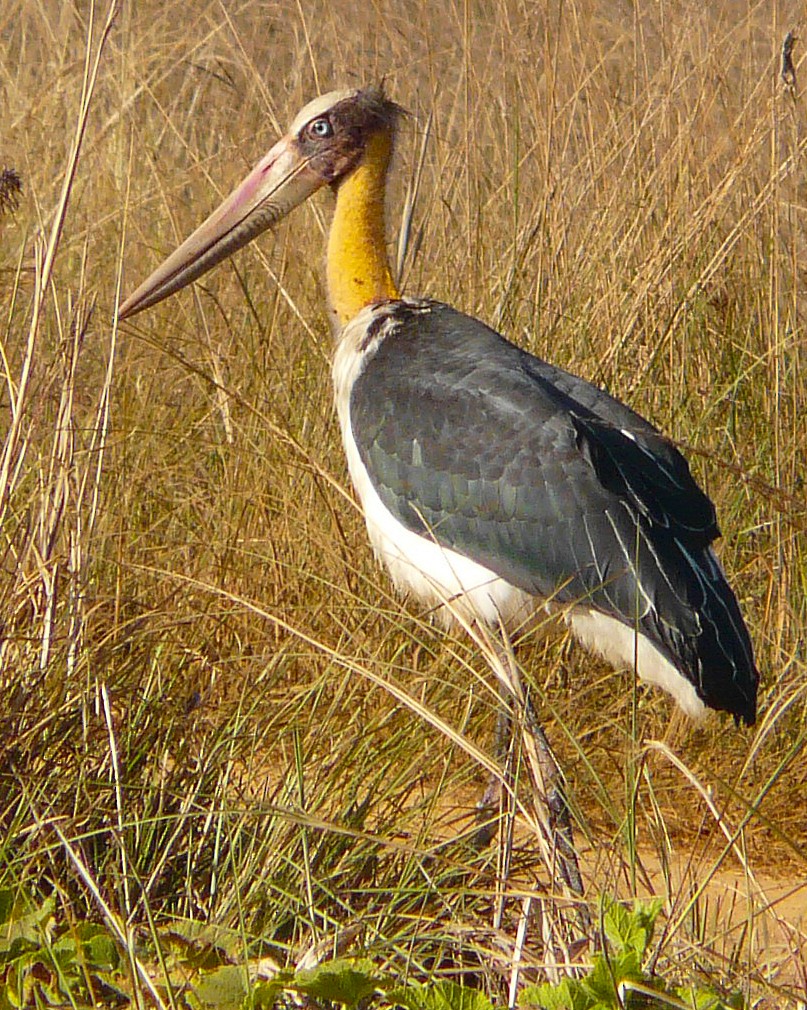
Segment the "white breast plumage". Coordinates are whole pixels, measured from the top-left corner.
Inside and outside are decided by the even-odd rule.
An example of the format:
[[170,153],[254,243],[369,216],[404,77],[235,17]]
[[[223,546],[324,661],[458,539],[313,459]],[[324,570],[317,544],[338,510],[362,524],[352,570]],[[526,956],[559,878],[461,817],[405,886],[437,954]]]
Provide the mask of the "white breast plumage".
[[[495,627],[500,621],[509,627],[528,615],[535,605],[535,599],[476,562],[407,529],[383,504],[362,461],[353,433],[350,416],[350,393],[366,363],[394,324],[385,306],[368,306],[345,326],[338,338],[333,365],[335,400],[350,477],[364,513],[369,537],[377,557],[387,568],[397,589],[404,593],[409,593],[435,607],[436,616],[448,626],[459,614],[466,620],[479,620]],[[425,309],[426,303],[413,299],[410,306]]]

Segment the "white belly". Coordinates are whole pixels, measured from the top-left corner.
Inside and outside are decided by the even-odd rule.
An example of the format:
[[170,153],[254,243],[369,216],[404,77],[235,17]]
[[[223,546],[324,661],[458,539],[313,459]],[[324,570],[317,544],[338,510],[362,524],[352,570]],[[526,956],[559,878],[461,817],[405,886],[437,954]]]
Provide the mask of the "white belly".
[[536,602],[530,595],[510,584],[485,567],[426,537],[411,532],[385,507],[376,491],[360,458],[349,424],[343,427],[343,437],[350,475],[364,511],[369,537],[377,556],[386,566],[396,587],[402,592],[411,593],[431,607],[435,607],[440,618],[448,625],[459,615],[466,620],[476,619],[490,625],[512,625],[526,617]]

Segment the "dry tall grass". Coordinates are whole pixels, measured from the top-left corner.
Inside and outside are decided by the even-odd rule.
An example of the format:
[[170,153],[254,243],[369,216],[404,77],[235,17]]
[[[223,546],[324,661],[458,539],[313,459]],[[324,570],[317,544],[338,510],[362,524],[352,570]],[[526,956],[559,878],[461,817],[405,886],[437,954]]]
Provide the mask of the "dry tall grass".
[[[196,287],[116,331],[111,323],[123,273],[128,291],[231,189],[303,103],[319,91],[386,78],[390,93],[414,114],[402,138],[391,204],[394,224],[432,116],[404,278],[408,292],[439,297],[497,326],[527,348],[608,387],[680,442],[717,505],[726,537],[720,550],[750,625],[763,675],[760,723],[747,733],[714,716],[698,729],[671,715],[671,703],[572,649],[558,633],[530,636],[519,648],[568,774],[590,849],[589,886],[623,896],[653,880],[671,899],[660,967],[684,974],[708,969],[771,999],[805,974],[804,934],[765,903],[760,872],[805,878],[804,774],[807,611],[805,468],[805,96],[779,80],[778,49],[800,6],[761,2],[623,4],[598,0],[480,3],[213,2],[124,4],[107,26],[107,10],[46,0],[7,0],[0,15],[0,160],[23,179],[21,204],[0,217],[2,372],[0,675],[6,710],[0,742],[4,879],[53,887],[71,916],[95,901],[75,869],[82,862],[124,928],[176,914],[235,924],[289,948],[362,916],[367,942],[415,965],[466,964],[470,950],[486,952],[494,968],[506,962],[508,937],[487,928],[494,853],[474,854],[443,842],[481,776],[494,704],[490,673],[468,642],[433,633],[426,615],[397,601],[373,563],[347,481],[330,402],[329,344],[320,271],[327,197]],[[742,870],[734,899],[704,899],[694,885],[722,867]],[[522,881],[530,881],[529,839],[521,842]]]

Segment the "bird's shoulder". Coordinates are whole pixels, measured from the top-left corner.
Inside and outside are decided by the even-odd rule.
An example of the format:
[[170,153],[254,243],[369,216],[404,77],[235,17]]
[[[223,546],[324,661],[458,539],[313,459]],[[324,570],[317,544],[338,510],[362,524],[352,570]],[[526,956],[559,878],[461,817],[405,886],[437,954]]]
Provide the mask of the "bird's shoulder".
[[[372,465],[372,457],[405,455],[407,464],[418,461],[432,483],[438,474],[471,476],[482,481],[533,480],[538,487],[563,479],[592,494],[614,496],[658,526],[671,526],[696,542],[709,543],[718,535],[714,506],[694,480],[684,456],[650,422],[601,388],[521,349],[482,322],[440,302],[402,298],[376,312],[367,328],[363,365],[351,392],[351,419],[365,463]],[[407,466],[410,481],[420,468]]]

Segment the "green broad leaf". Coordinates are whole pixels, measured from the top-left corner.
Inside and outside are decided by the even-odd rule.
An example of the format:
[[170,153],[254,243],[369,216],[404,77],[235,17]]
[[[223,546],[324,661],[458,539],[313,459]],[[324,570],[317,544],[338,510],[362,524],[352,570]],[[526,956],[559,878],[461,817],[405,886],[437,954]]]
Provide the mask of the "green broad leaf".
[[287,984],[277,979],[273,979],[265,982],[260,982],[255,985],[249,995],[249,1004],[252,1010],[272,1010],[277,1005],[279,996]]
[[9,941],[4,941],[0,940],[0,965],[12,963],[18,959],[25,952],[39,949],[39,944],[31,940],[18,936]]
[[18,957],[10,967],[6,980],[7,995],[12,1006],[21,1008],[29,1005],[32,1001],[33,994],[39,980],[46,980],[50,978],[51,972],[50,967],[44,961],[39,950],[32,950],[25,953]]
[[636,983],[647,989],[646,979],[641,969],[639,958],[635,951],[630,950],[620,955],[609,958],[599,955],[594,958],[591,970],[578,984],[587,993],[593,1007],[600,1004],[610,1008],[620,1008],[622,1004],[619,994],[619,985],[624,982]]
[[53,957],[58,960],[60,964],[65,963],[76,958],[78,947],[77,941],[73,935],[67,933],[58,938],[51,944],[50,951]]
[[411,1010],[492,1010],[492,1004],[486,996],[477,990],[463,987],[447,980],[425,985],[413,984],[393,990],[387,994],[387,1000],[391,1003],[399,1005]]
[[5,922],[0,928],[0,950],[8,950],[8,945],[21,938],[37,946],[42,943],[44,936],[52,930],[55,907],[55,898],[51,896],[44,901],[39,906],[33,905],[30,899],[18,892],[15,897],[13,906]]
[[655,922],[659,917],[664,907],[664,903],[661,898],[652,898],[649,902],[637,901],[633,909],[633,917],[642,928],[645,934],[644,939],[644,949],[641,955],[643,955],[649,945],[652,938],[652,933],[655,926]]
[[81,943],[83,955],[88,965],[92,970],[105,971],[114,971],[120,967],[121,959],[119,948],[109,933],[102,926],[86,923],[78,925],[77,933]]
[[0,998],[4,1007],[8,1006],[12,1010],[17,1010],[21,1005],[18,981],[15,975],[9,974],[0,990]]
[[608,1007],[618,1008],[620,1004],[617,989],[617,985],[620,979],[616,978],[608,962],[605,957],[599,955],[594,958],[592,969],[589,974],[580,981],[581,986],[590,996],[592,1006],[597,1003],[601,1003]]
[[565,978],[556,985],[552,985],[548,983],[530,985],[525,987],[519,995],[519,1007],[538,1007],[542,1010],[592,1010],[592,996],[584,990],[578,980]]
[[312,997],[338,1003],[353,1008],[362,1000],[372,995],[386,981],[377,972],[374,965],[368,960],[336,960],[296,974],[289,986],[293,990]]
[[616,955],[632,949],[639,958],[643,957],[651,936],[653,924],[658,913],[650,914],[646,908],[637,906],[635,910],[631,912],[617,902],[608,902],[603,913],[603,929]]
[[642,982],[646,979],[641,967],[640,957],[636,951],[629,950],[619,956],[611,957],[607,964],[611,974],[617,985],[621,982],[627,980],[637,982]]
[[[695,986],[689,986],[676,989],[676,994],[681,1001],[682,1005],[686,1006],[688,1010],[741,1010],[746,1005],[741,994],[736,994],[728,1002],[724,1000],[713,991],[705,990]],[[739,996],[739,1004],[734,1001],[735,996]]]
[[222,1010],[239,1010],[250,989],[248,973],[245,967],[238,965],[227,965],[201,976],[193,983],[192,992],[198,1006],[222,1008]]

